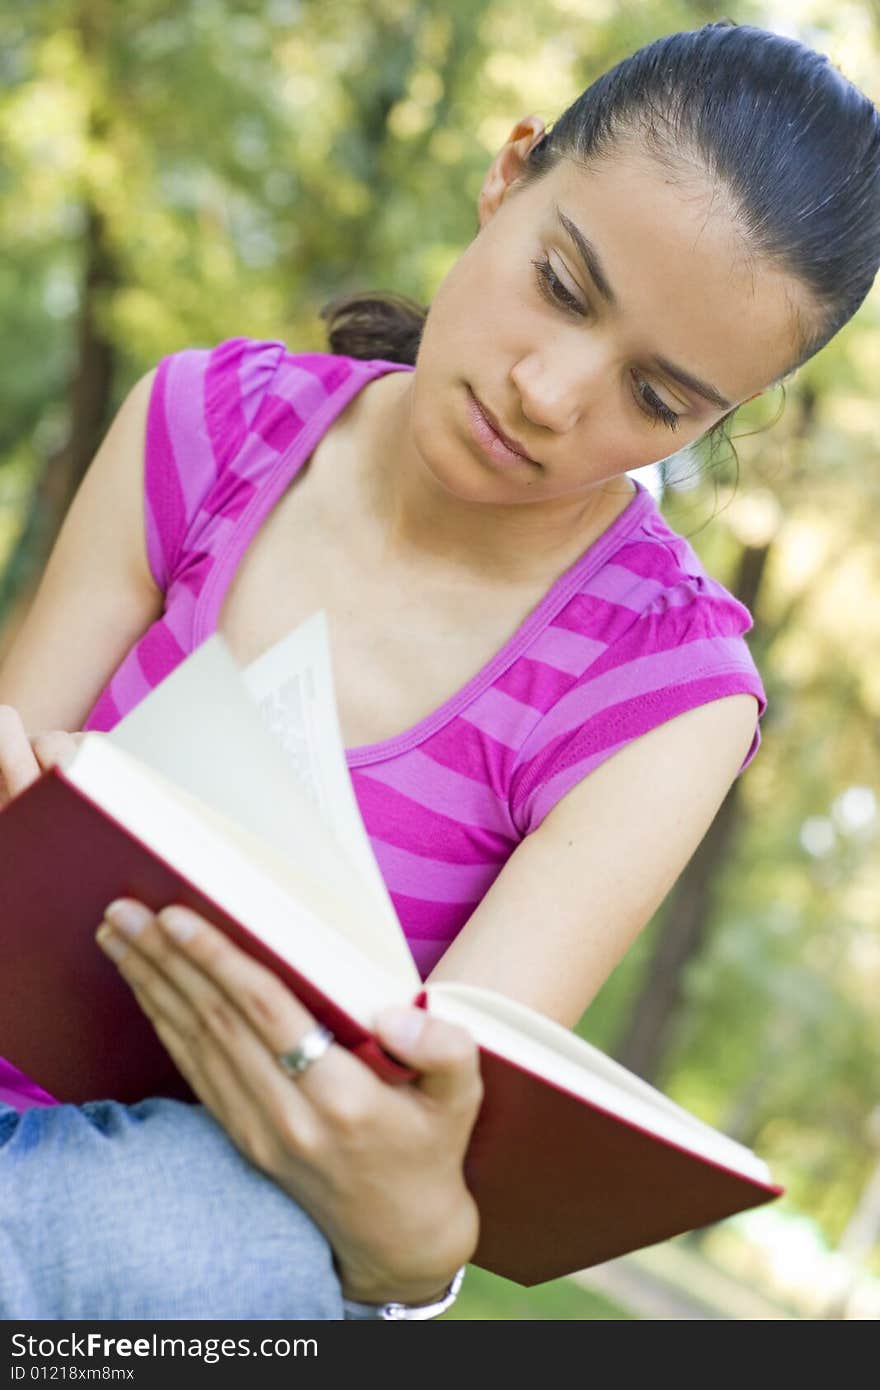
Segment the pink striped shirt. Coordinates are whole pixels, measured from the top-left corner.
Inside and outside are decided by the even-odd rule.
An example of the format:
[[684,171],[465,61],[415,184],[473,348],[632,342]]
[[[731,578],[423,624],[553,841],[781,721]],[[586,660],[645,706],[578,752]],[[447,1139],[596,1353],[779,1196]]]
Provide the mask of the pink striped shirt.
[[[688,542],[669,528],[647,489],[637,481],[637,493],[607,531],[558,578],[508,641],[460,690],[417,724],[388,740],[345,750],[354,790],[378,862],[422,978],[427,975],[487,892],[514,850],[567,791],[627,743],[690,708],[735,693],[748,692],[758,699],[755,735],[741,771],[756,753],[767,696],[743,635],[753,624],[748,610],[706,572]],[[145,458],[146,538],[150,567],[165,596],[164,611],[124,657],[83,724],[85,730],[107,731],[215,629],[224,593],[261,523],[336,416],[364,385],[388,371],[414,369],[387,360],[289,352],[284,342],[239,338],[166,356],[159,366],[148,413]]]

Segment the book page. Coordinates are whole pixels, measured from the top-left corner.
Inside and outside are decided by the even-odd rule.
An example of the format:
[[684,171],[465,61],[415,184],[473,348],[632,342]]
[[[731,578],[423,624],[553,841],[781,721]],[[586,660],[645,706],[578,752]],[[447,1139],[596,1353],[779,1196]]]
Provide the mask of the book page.
[[307,858],[299,864],[169,781],[140,759],[111,744],[103,735],[88,732],[65,764],[61,775],[233,918],[369,1030],[377,1005],[408,1002],[418,976],[410,957],[407,971],[400,971],[396,957],[387,958],[378,950],[365,954],[358,920],[346,898],[340,898],[333,880],[324,880],[314,873]]
[[[214,633],[183,661],[108,732],[99,736],[143,762],[198,800],[282,852],[293,864],[303,863],[351,903],[352,931],[368,954],[394,965],[395,972],[418,977],[409,948],[387,892],[380,895],[373,879],[363,876],[363,852],[356,864],[315,811],[315,802],[294,774],[286,757],[279,755],[279,738],[271,733],[221,633]],[[320,738],[309,741],[313,765],[320,765],[320,750],[338,734],[334,699],[331,707],[312,705],[312,719],[323,729]],[[324,776],[321,794],[332,801],[339,793],[339,780]],[[351,819],[347,808],[335,814],[336,825]]]
[[428,1011],[467,1028],[478,1042],[629,1121],[760,1181],[769,1182],[769,1168],[755,1153],[707,1124],[568,1029],[518,1001],[481,987],[445,981],[427,987]]
[[240,671],[246,685],[257,706],[266,727],[278,742],[294,778],[316,813],[378,897],[384,914],[397,918],[361,816],[346,761],[335,696],[326,612],[321,609]]

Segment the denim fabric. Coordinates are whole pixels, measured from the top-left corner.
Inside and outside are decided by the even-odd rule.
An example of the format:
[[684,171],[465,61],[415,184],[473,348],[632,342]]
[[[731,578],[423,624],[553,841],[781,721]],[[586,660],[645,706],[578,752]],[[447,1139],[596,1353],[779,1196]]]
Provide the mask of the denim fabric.
[[112,1101],[32,1107],[21,1113],[0,1101],[0,1316],[4,1319],[342,1319],[341,1292],[327,1241],[304,1211],[240,1154],[205,1107],[155,1097],[128,1107]]

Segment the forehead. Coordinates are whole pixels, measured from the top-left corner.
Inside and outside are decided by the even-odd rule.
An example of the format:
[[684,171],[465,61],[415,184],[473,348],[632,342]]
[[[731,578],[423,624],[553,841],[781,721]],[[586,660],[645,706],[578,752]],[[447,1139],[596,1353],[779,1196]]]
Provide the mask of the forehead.
[[[622,152],[585,167],[567,158],[528,191],[534,196],[542,233],[549,236],[589,299],[613,320],[627,349],[661,354],[712,382],[735,402],[762,389],[785,371],[798,354],[803,327],[810,314],[809,298],[801,282],[751,253],[725,189],[699,169],[685,166],[674,174],[648,155]],[[566,230],[558,223],[557,208],[573,221],[592,244],[618,304],[611,309],[601,300]]]

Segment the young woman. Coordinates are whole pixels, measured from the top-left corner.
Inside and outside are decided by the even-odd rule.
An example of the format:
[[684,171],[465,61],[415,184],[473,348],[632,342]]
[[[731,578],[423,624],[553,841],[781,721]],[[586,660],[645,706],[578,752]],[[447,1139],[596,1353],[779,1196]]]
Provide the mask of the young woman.
[[[70,509],[29,616],[0,670],[0,768],[13,795],[63,752],[69,731],[106,730],[214,629],[244,665],[318,607],[328,610],[342,731],[361,812],[423,977],[484,983],[572,1026],[671,887],[758,745],[764,692],[743,637],[752,619],[666,524],[632,472],[719,429],[735,410],[818,352],[860,306],[876,274],[880,241],[880,121],[873,105],[822,56],[786,37],[724,22],[657,40],[602,76],[547,131],[535,115],[519,121],[491,164],[479,198],[479,232],[441,284],[423,324],[392,298],[336,305],[327,355],[241,338],[167,357],[126,399]],[[388,1299],[407,1305],[390,1315],[430,1315],[475,1247],[478,1219],[461,1164],[481,1095],[475,1047],[465,1033],[413,1010],[378,1017],[378,1037],[421,1074],[415,1085],[391,1088],[319,1031],[299,1000],[190,911],[172,905],[155,916],[129,900],[130,922],[109,914],[98,934],[203,1103],[57,1105],[8,1068],[6,1106],[0,1109],[0,1308],[7,1317],[328,1317],[377,1314]]]

